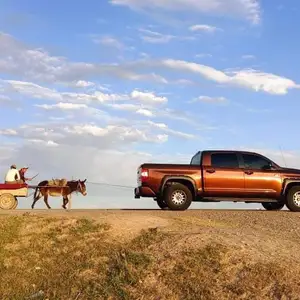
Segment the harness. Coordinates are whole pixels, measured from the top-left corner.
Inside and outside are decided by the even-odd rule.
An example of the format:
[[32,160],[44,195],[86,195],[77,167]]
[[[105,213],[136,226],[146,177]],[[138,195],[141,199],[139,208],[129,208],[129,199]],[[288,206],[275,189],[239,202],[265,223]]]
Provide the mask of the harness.
[[76,193],[78,194],[78,189],[79,191],[79,192],[83,193],[83,188],[81,183],[79,179],[76,189]]

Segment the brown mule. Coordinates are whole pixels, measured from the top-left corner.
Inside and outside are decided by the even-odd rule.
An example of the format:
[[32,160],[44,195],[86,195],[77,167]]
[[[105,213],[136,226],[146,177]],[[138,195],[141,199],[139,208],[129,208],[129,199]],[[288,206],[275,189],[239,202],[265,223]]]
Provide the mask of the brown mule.
[[69,200],[69,196],[74,192],[78,192],[85,196],[87,195],[85,181],[86,183],[86,179],[83,181],[79,180],[75,181],[75,180],[71,181],[57,180],[45,180],[39,183],[35,190],[33,202],[31,208],[34,209],[34,206],[40,198],[44,197],[44,201],[48,209],[51,209],[48,202],[48,197],[51,196],[55,197],[62,196],[63,198],[63,204],[62,206],[65,210]]

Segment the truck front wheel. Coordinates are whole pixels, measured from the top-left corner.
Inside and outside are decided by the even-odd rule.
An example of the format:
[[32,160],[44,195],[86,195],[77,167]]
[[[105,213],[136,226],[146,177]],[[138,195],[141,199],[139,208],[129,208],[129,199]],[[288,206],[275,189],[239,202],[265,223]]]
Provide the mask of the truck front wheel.
[[287,194],[286,199],[286,205],[289,210],[295,212],[300,212],[300,186],[295,186],[291,188],[290,188]]
[[175,183],[170,185],[165,189],[164,194],[164,200],[168,207],[172,210],[184,210],[188,209],[192,202],[193,197],[191,192],[189,188],[186,186],[180,183]]

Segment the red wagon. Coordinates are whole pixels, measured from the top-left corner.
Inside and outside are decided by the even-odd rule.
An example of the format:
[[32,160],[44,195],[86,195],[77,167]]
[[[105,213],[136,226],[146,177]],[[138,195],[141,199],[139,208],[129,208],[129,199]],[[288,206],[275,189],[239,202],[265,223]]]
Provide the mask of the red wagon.
[[28,197],[28,192],[29,186],[26,184],[10,184],[0,183],[0,209],[16,209],[18,205],[18,197]]

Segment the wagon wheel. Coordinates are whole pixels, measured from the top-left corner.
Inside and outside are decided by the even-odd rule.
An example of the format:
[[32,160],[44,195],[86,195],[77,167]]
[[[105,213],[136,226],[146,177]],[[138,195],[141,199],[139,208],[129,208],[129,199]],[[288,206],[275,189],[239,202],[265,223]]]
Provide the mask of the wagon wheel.
[[16,209],[18,205],[18,200],[15,196],[15,204],[13,208],[11,209]]
[[17,199],[12,194],[8,193],[3,193],[5,194],[0,195],[0,208],[3,209],[14,209],[17,205]]

